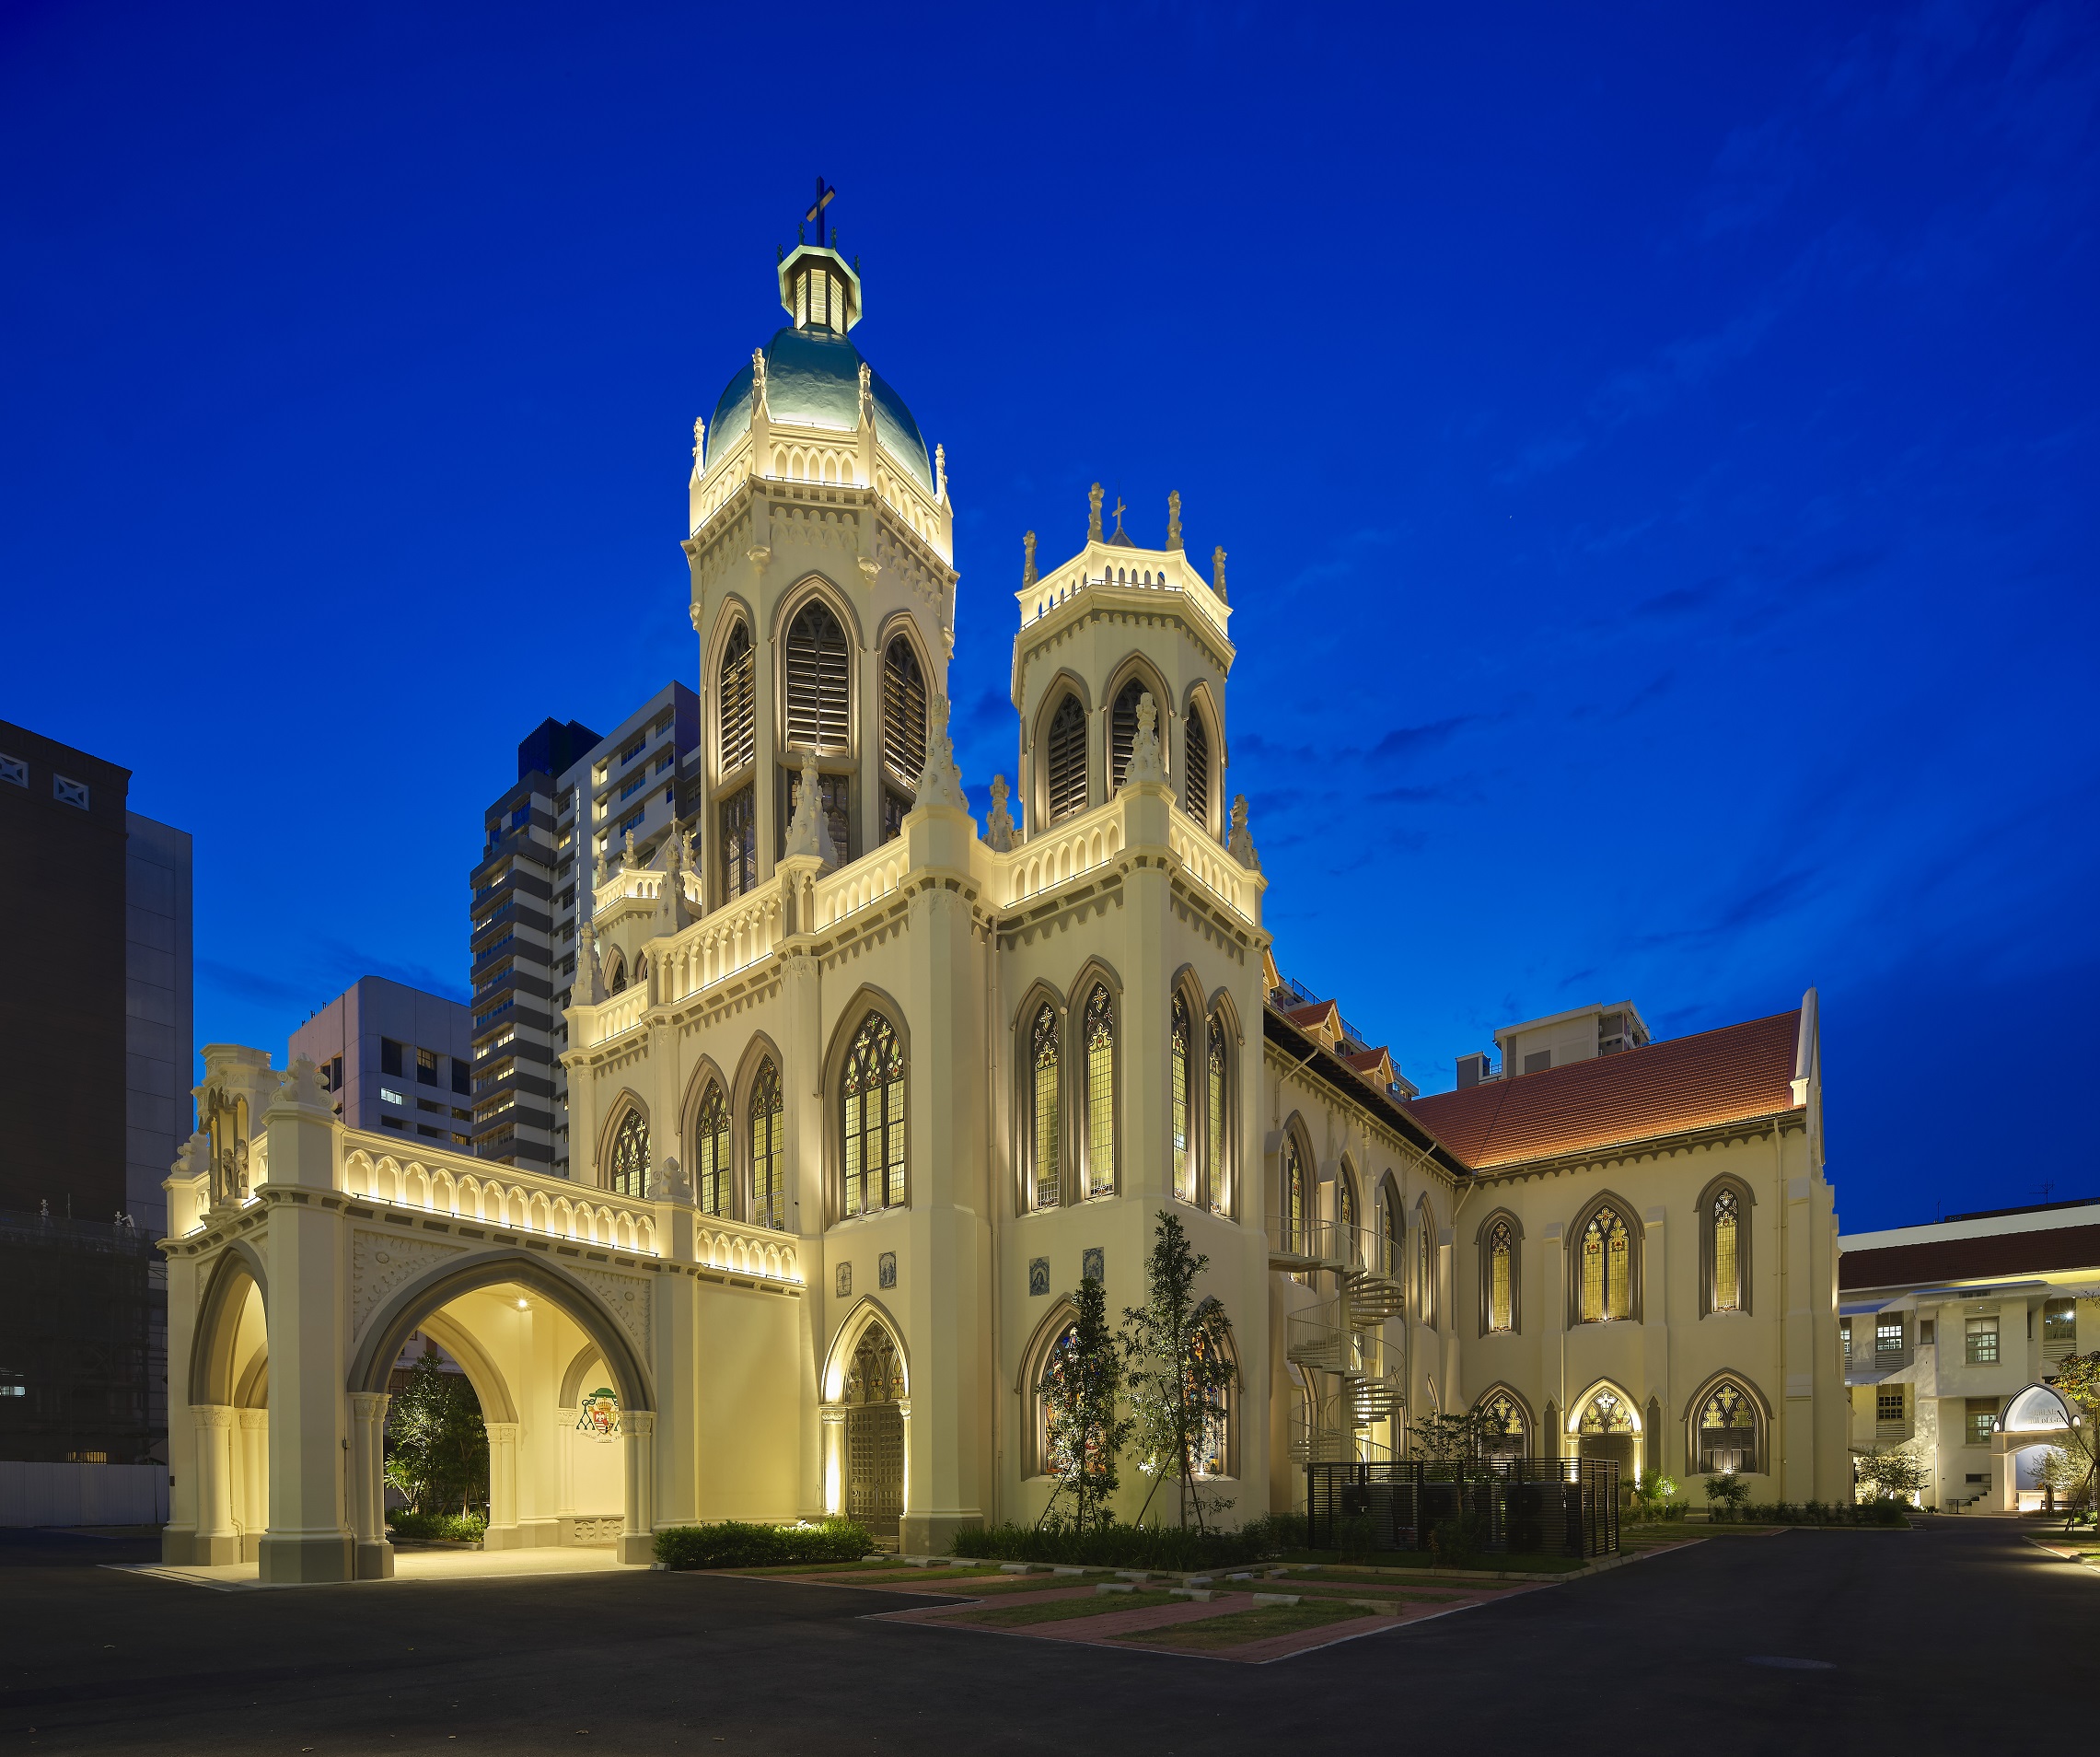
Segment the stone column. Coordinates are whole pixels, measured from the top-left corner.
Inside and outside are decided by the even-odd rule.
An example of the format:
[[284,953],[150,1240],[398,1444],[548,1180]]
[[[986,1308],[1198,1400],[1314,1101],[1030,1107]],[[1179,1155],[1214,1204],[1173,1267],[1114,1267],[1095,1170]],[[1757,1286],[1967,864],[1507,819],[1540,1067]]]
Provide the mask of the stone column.
[[384,1518],[383,1438],[386,1416],[390,1399],[389,1393],[352,1393],[351,1398],[349,1515],[354,1548],[355,1578],[390,1578],[394,1572],[394,1555]]
[[848,1411],[843,1404],[819,1404],[820,1440],[821,1505],[827,1517],[841,1517],[844,1510],[846,1460],[844,1444],[844,1428]]
[[573,1449],[576,1423],[580,1415],[580,1406],[557,1408],[554,1441],[558,1474],[555,1543],[566,1546],[574,1543],[575,1520]]
[[228,1565],[240,1561],[240,1538],[234,1520],[233,1477],[233,1447],[237,1411],[229,1405],[191,1405],[190,1411],[195,1439],[195,1530],[191,1546],[191,1562],[197,1565]]
[[268,1523],[267,1449],[268,1409],[264,1408],[239,1408],[237,1413],[238,1443],[239,1520],[242,1530],[242,1560],[257,1559],[261,1535]]
[[517,1449],[521,1428],[518,1423],[484,1422],[489,1442],[490,1490],[489,1524],[483,1539],[483,1550],[492,1551],[520,1547],[521,1536],[517,1520]]
[[645,1565],[654,1560],[656,1416],[653,1412],[622,1410],[620,1415],[625,1468],[624,1523],[618,1548],[618,1559],[624,1564]]
[[259,1577],[270,1583],[340,1581],[354,1577],[353,1539],[342,1517],[348,1434],[343,1370],[349,1352],[350,1303],[342,1216],[332,1200],[337,1191],[337,1148],[342,1128],[310,1064],[300,1061],[281,1087],[262,1117],[268,1132],[268,1188],[290,1196],[270,1205],[266,1244],[268,1297],[270,1523],[259,1548]]

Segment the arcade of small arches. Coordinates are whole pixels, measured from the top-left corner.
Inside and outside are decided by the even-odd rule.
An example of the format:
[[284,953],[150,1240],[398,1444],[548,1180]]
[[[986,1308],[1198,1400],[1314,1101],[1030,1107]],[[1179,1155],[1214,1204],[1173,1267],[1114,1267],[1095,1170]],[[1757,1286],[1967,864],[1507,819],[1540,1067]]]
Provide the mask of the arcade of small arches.
[[[714,633],[711,670],[717,683],[708,766],[710,808],[716,852],[711,879],[724,902],[748,893],[759,882],[758,787],[771,785],[777,801],[775,859],[784,852],[787,831],[799,803],[804,756],[814,757],[820,808],[839,866],[848,865],[865,848],[896,840],[914,803],[927,745],[933,667],[911,617],[899,615],[876,637],[878,702],[872,724],[861,736],[855,619],[827,580],[812,575],[786,594],[780,621],[777,678],[766,680],[772,715],[776,775],[769,781],[758,774],[760,682],[751,614],[739,603],[726,608]],[[863,832],[859,752],[865,747],[876,754],[880,772],[873,838]]]
[[[1090,711],[1083,681],[1065,676],[1050,691],[1037,740],[1035,796],[1042,826],[1053,826],[1115,795],[1125,785],[1139,731],[1141,704],[1148,694],[1156,704],[1171,704],[1172,694],[1141,660],[1131,658],[1111,675],[1106,731],[1097,768],[1089,730]],[[1218,807],[1222,797],[1213,770],[1217,716],[1205,684],[1190,687],[1180,716],[1179,738],[1163,727],[1160,753],[1183,809],[1212,836],[1221,832]]]
[[[1550,1400],[1537,1415],[1521,1393],[1505,1383],[1491,1384],[1472,1404],[1489,1455],[1609,1460],[1619,1466],[1621,1483],[1631,1484],[1642,1472],[1662,1468],[1658,1451],[1665,1419],[1659,1398],[1651,1395],[1644,1410],[1620,1384],[1605,1379],[1572,1401],[1563,1418]],[[1769,1406],[1746,1376],[1726,1370],[1711,1378],[1688,1402],[1681,1414],[1684,1469],[1695,1474],[1758,1474],[1769,1471]]]

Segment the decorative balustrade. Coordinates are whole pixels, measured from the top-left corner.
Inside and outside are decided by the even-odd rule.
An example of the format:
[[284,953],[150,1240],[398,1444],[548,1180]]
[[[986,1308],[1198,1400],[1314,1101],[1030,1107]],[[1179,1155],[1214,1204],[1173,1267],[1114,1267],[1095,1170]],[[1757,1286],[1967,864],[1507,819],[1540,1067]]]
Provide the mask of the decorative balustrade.
[[1212,625],[1223,634],[1229,612],[1208,584],[1198,579],[1184,564],[1120,564],[1105,561],[1096,568],[1083,563],[1045,576],[1017,594],[1023,624],[1038,620],[1062,604],[1090,588],[1175,593],[1195,606]]
[[[778,886],[771,884],[702,918],[661,948],[658,968],[651,976],[665,1002],[680,1001],[714,983],[728,979],[771,954],[783,937],[781,894]],[[614,1033],[603,1030],[593,1034],[592,1042],[602,1041]]]
[[[670,1205],[589,1189],[571,1181],[460,1157],[420,1154],[381,1136],[348,1134],[342,1171],[346,1193],[377,1203],[578,1243],[664,1257]],[[694,1221],[693,1262],[732,1274],[796,1284],[802,1282],[796,1241],[790,1236],[721,1216],[697,1215]]]
[[347,1134],[342,1173],[346,1192],[354,1196],[462,1220],[648,1255],[661,1255],[655,1205],[487,1161],[420,1153],[381,1137]]
[[892,841],[846,867],[821,878],[815,887],[812,926],[819,931],[836,925],[899,890],[907,869],[900,842]]
[[636,984],[599,1004],[595,1009],[594,1027],[590,1039],[591,1043],[606,1041],[639,1025],[645,1016],[650,1002],[646,985]]
[[1004,886],[999,888],[1002,906],[1013,906],[1101,867],[1121,851],[1125,840],[1119,802],[1112,800],[1086,814],[1042,832],[1001,858],[1005,867]]
[[1177,805],[1171,810],[1168,837],[1170,849],[1182,863],[1184,869],[1236,913],[1252,918],[1244,900],[1247,889],[1244,868]]

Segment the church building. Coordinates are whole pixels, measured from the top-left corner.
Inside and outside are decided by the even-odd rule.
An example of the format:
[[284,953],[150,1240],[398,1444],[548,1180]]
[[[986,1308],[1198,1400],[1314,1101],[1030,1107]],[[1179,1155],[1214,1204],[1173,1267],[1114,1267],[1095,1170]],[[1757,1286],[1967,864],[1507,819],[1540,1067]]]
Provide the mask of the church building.
[[[1016,768],[972,818],[946,730],[958,586],[945,456],[856,347],[862,279],[836,250],[804,244],[778,265],[786,323],[737,370],[696,434],[686,541],[706,784],[698,832],[605,852],[565,1016],[571,1158],[566,1179],[343,1123],[311,1065],[215,1044],[197,1097],[202,1123],[168,1179],[173,1512],[165,1553],[191,1565],[257,1559],[265,1580],[377,1577],[391,1572],[380,1481],[389,1376],[410,1333],[435,1338],[473,1382],[491,1436],[490,1547],[611,1542],[637,1564],[667,1525],[850,1514],[907,1552],[941,1551],[961,1527],[1038,1516],[1050,1495],[1041,1387],[1084,1274],[1102,1280],[1110,1314],[1139,1302],[1157,1216],[1178,1215],[1231,1322],[1236,1377],[1205,1436],[1201,1479],[1234,1521],[1298,1505],[1307,1460],[1394,1457],[1424,1414],[1486,1409],[1503,1449],[1535,1458],[1611,1457],[1629,1471],[1748,1472],[1760,1498],[1849,1495],[1833,1195],[1824,1175],[1815,995],[1784,1015],[1653,1043],[1630,1003],[1514,1028],[1453,1094],[1420,1099],[1386,1055],[1277,972],[1244,800],[1226,802],[1234,618],[1222,553],[1191,565],[1172,496],[1160,541],[1140,541],[1095,490],[1083,541],[1041,564],[1031,533],[1013,616]],[[1128,1470],[1117,1510],[1134,1516],[1148,1485]]]

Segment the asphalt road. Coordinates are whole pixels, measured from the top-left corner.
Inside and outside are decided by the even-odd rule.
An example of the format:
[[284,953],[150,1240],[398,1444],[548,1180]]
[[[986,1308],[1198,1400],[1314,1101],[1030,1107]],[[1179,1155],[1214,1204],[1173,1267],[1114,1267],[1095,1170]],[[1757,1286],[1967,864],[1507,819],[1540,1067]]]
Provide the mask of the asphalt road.
[[0,1746],[9,1750],[246,1753],[650,1751],[846,1753],[865,1751],[1179,1753],[1326,1750],[1502,1751],[1691,1751],[1975,1752],[2053,1724],[2088,1668],[2100,1624],[2100,1573],[2043,1556],[2011,1522],[1946,1518],[1912,1532],[1807,1530],[1713,1541],[1545,1591],[1263,1667],[870,1623],[863,1613],[919,1601],[859,1591],[647,1572],[458,1584],[405,1583],[228,1594],[106,1570],[95,1563],[152,1559],[152,1547],[40,1533],[0,1532]]

